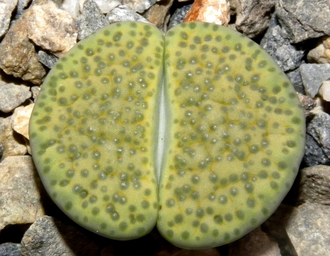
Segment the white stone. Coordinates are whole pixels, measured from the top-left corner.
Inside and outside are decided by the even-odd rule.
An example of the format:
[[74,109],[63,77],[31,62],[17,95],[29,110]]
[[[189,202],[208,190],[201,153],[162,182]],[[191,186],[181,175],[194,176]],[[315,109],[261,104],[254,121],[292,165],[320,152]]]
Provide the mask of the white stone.
[[94,1],[98,6],[100,9],[102,13],[106,14],[108,13],[116,7],[120,5],[122,1],[120,0],[94,0]]
[[323,82],[320,88],[319,93],[321,96],[323,100],[330,102],[330,81],[328,80]]
[[15,109],[12,119],[12,128],[18,133],[22,135],[27,139],[29,139],[29,122],[30,118],[34,105],[35,104],[30,104],[30,105],[23,107],[19,107]]
[[75,18],[78,17],[80,10],[80,4],[78,0],[64,0],[61,5],[61,9],[62,9],[67,12],[73,17]]
[[14,10],[17,4],[18,0],[0,0],[0,38],[5,34],[9,27],[10,22],[13,10]]

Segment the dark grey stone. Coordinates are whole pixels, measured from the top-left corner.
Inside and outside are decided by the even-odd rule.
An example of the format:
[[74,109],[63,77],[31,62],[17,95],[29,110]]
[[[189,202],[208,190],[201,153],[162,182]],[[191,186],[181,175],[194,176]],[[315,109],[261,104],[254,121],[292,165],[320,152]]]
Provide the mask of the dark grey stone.
[[20,244],[12,243],[9,242],[7,243],[0,244],[0,255],[3,256],[21,256],[21,246]]
[[276,0],[241,0],[237,2],[237,11],[236,9],[237,15],[235,24],[237,30],[251,38],[254,38],[266,30],[269,25],[269,21],[271,16],[271,9],[275,6]]
[[5,112],[3,113],[8,113],[12,111],[17,107],[21,105],[26,100],[31,97],[30,87],[21,84],[21,85],[13,83],[7,83],[1,80],[1,75],[0,77],[0,111]]
[[50,69],[55,65],[58,60],[59,59],[55,56],[44,51],[40,50],[38,53],[38,61],[42,63],[45,66]]
[[300,66],[300,70],[301,76],[305,90],[306,94],[313,98],[316,96],[323,82],[329,79],[330,77],[330,64],[303,64]]
[[25,233],[21,242],[21,247],[22,255],[27,256],[47,256],[45,255],[59,256],[63,255],[70,256],[91,256],[98,255],[97,253],[99,248],[95,243],[73,226],[65,225],[49,216],[43,216],[36,221]]
[[172,15],[171,15],[169,24],[168,29],[169,29],[177,25],[182,23],[186,15],[191,8],[192,6],[192,4],[188,4],[184,3],[183,5],[177,7]]
[[85,38],[97,30],[109,24],[109,23],[105,16],[101,11],[96,3],[92,0],[87,0],[84,4],[82,13],[78,18],[76,22],[76,24],[78,28],[78,39],[81,40]]
[[276,13],[280,23],[285,32],[285,36],[293,43],[298,43],[308,39],[315,38],[330,34],[330,21],[329,17],[330,9],[330,5],[329,0],[281,0],[276,7]]
[[289,40],[284,37],[283,36],[282,28],[277,24],[274,16],[271,23],[271,24],[261,41],[260,44],[273,58],[275,61],[283,71],[290,71],[295,69],[299,67],[303,59],[305,54],[305,50],[300,47],[296,45],[292,45]]
[[296,91],[302,94],[305,94],[305,89],[304,89],[302,80],[299,68],[296,69],[288,72],[286,74],[289,79],[294,87]]
[[318,111],[308,123],[307,126],[305,151],[304,160],[307,166],[312,166],[322,164],[330,164],[330,115],[322,111]]

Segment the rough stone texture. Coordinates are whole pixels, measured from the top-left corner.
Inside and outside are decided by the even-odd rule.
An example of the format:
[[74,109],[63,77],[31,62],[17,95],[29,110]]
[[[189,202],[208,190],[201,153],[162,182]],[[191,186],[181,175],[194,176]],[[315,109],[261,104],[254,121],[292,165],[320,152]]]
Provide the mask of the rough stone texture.
[[0,54],[2,57],[0,60],[0,68],[4,70],[8,74],[12,75],[15,77],[19,77],[24,80],[29,81],[35,84],[41,84],[42,80],[46,73],[44,69],[37,59],[37,55],[35,51],[34,46],[29,40],[27,36],[19,32],[20,28],[20,22],[18,21],[6,35],[0,46]]
[[277,221],[279,226],[284,224],[286,232],[295,250],[295,254],[285,254],[287,255],[310,256],[330,255],[330,207],[325,205],[309,203],[306,203],[296,208],[284,205],[281,205],[274,215],[273,218]]
[[6,158],[6,157],[13,156],[25,155],[27,153],[27,149],[25,145],[25,142],[22,137],[14,132],[12,128],[12,116],[8,116],[10,117],[4,118],[0,117],[0,160],[2,160]]
[[37,45],[43,49],[48,50],[58,56],[61,56],[71,49],[75,44],[77,40],[77,30],[74,25],[74,21],[70,14],[58,8],[54,2],[49,1],[44,4],[32,6],[29,10],[29,16],[27,24],[28,37]]
[[123,5],[120,5],[108,13],[106,17],[110,24],[115,23],[113,22],[130,21],[139,21],[143,22],[150,23],[149,21],[142,16],[136,13],[128,7]]
[[24,85],[19,85],[12,83],[7,83],[3,81],[0,80],[0,89],[1,93],[0,102],[0,111],[5,112],[3,113],[8,113],[12,111],[17,107],[19,106],[24,102],[31,97],[31,95],[30,88]]
[[68,256],[92,256],[97,255],[98,248],[96,244],[89,239],[74,226],[66,225],[58,221],[56,221],[51,217],[47,216],[43,216],[30,226],[30,227],[25,233],[21,242],[21,247],[22,255],[29,256],[46,256],[44,255],[61,256],[63,255]]
[[184,4],[178,7],[174,12],[170,18],[170,20],[168,28],[169,29],[183,22],[184,19],[189,10],[190,10],[192,6],[193,5],[189,3],[189,4],[184,3]]
[[287,77],[289,78],[297,93],[298,92],[302,94],[305,94],[305,91],[302,80],[299,68],[296,69],[291,71],[286,72]]
[[44,211],[40,201],[39,189],[41,185],[40,180],[37,178],[35,169],[32,160],[31,156],[12,156],[10,157],[6,157],[0,164],[0,230],[9,225],[33,223],[36,219],[44,214]]
[[313,117],[307,125],[307,129],[304,160],[307,166],[311,166],[323,164],[330,164],[330,115],[322,111],[315,111]]
[[82,13],[78,18],[76,22],[79,31],[78,36],[79,40],[82,40],[95,31],[109,24],[108,20],[106,18],[101,11],[96,3],[92,0],[87,0],[84,4],[84,5]]
[[157,2],[149,9],[144,13],[144,17],[150,22],[154,24],[160,29],[164,31],[166,31],[167,26],[169,18],[169,11],[173,4],[174,0],[165,0],[163,1]]
[[10,22],[13,10],[14,10],[17,4],[18,0],[1,0],[0,3],[0,38],[5,34],[9,27]]
[[275,6],[276,0],[236,0],[235,6],[236,10],[236,20],[235,24],[237,30],[251,38],[253,38],[260,34],[268,28],[272,8]]
[[297,204],[300,204],[308,202],[311,203],[316,203],[330,206],[330,166],[320,165],[305,168],[300,171],[299,182],[299,187],[297,200]]
[[157,0],[122,0],[122,4],[129,7],[131,9],[135,12],[142,13],[145,11],[157,2]]
[[311,38],[315,38],[330,34],[330,21],[329,17],[330,9],[330,5],[328,0],[324,1],[316,0],[282,0],[277,3],[276,9],[276,13],[280,23],[285,32],[285,37],[289,38],[292,43],[298,43]]
[[34,102],[36,100],[38,95],[39,95],[40,89],[40,87],[38,86],[32,86],[31,88],[32,96],[33,100],[34,98]]
[[321,86],[319,90],[319,94],[323,100],[328,101],[326,102],[330,102],[330,81],[328,80],[329,81],[324,81]]
[[326,63],[330,63],[330,36],[325,36],[320,39],[317,46],[314,49],[310,50],[307,56],[307,58],[308,62],[315,63],[325,64]]
[[58,60],[59,59],[55,56],[51,54],[41,50],[39,51],[38,52],[38,61],[42,63],[45,66],[50,69],[55,65]]
[[330,79],[330,64],[302,64],[300,67],[300,71],[302,79],[306,94],[314,98],[318,92],[323,82],[329,79]]
[[98,6],[100,9],[102,13],[106,14],[108,13],[116,7],[121,4],[122,1],[120,0],[94,0],[94,1]]
[[289,40],[283,37],[282,29],[277,23],[275,17],[274,17],[273,21],[261,41],[260,44],[273,58],[275,61],[283,71],[290,71],[295,69],[299,67],[304,57],[304,52],[305,50],[298,46],[292,45]]
[[62,0],[62,2],[60,6],[61,9],[69,13],[73,18],[77,18],[80,13],[80,1],[74,0]]
[[228,256],[281,256],[280,250],[278,244],[270,239],[265,232],[262,231],[260,227],[259,227],[234,243],[229,244],[229,252]]
[[6,243],[0,244],[0,255],[3,256],[21,256],[21,246],[20,244],[12,243],[8,243],[10,242]]
[[42,65],[37,58],[37,54],[33,45],[28,37],[28,29],[29,17],[31,13],[31,9],[30,9],[24,13],[24,14],[9,30],[3,40],[0,46],[0,68],[6,73],[23,79],[24,80],[29,81],[35,84],[41,84],[42,80],[46,73],[46,72]]
[[307,118],[311,112],[316,105],[316,102],[310,97],[306,95],[299,93],[297,93],[299,100],[305,111],[305,115]]
[[195,0],[191,8],[187,14],[184,20],[184,22],[200,21],[205,22],[213,23],[226,26],[229,23],[230,19],[230,8],[229,1],[227,0]]
[[29,105],[24,107],[20,107],[16,108],[12,117],[12,128],[18,133],[22,135],[27,139],[29,139],[29,133],[28,135],[29,129],[29,122],[30,118],[34,105],[35,104],[31,104]]

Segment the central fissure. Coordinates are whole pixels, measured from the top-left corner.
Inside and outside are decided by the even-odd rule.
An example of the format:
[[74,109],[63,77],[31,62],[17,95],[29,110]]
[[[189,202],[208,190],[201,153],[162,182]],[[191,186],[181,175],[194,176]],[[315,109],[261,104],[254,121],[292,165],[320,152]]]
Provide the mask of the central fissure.
[[159,101],[159,106],[157,110],[158,114],[158,131],[156,139],[157,141],[157,149],[155,159],[156,171],[158,183],[159,185],[162,167],[163,161],[164,163],[164,151],[166,143],[168,136],[166,136],[169,132],[167,128],[168,128],[167,124],[168,118],[167,118],[169,113],[165,101],[165,92],[164,79],[164,75],[161,84],[162,85],[160,90]]

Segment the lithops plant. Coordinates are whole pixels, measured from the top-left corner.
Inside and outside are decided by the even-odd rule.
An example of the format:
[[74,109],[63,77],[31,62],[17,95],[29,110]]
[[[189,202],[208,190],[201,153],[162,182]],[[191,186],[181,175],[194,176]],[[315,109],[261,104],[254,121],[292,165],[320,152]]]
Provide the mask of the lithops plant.
[[[185,23],[172,28],[165,36],[152,25],[136,22],[124,22],[108,26],[76,45],[67,56],[62,58],[50,72],[43,85],[30,121],[30,136],[33,158],[44,185],[52,198],[67,215],[84,227],[99,234],[113,239],[124,240],[137,238],[146,234],[157,224],[158,229],[165,238],[176,246],[189,249],[197,249],[214,247],[234,241],[258,226],[273,213],[290,188],[296,175],[303,153],[305,128],[303,111],[290,83],[271,58],[256,44],[239,33],[217,25],[197,22]],[[158,183],[156,169],[160,172]],[[159,132],[165,128],[165,135]]]
[[30,136],[33,158],[45,187],[56,204],[73,220],[90,230],[108,237],[122,240],[140,237],[150,231],[155,226],[158,210],[157,182],[155,171],[155,143],[157,128],[157,114],[156,101],[159,96],[162,73],[163,36],[155,27],[138,23],[120,23],[104,28],[75,46],[66,57],[62,58],[49,73],[43,85],[30,121]]
[[165,238],[180,247],[194,249],[213,247],[230,242],[237,239],[258,226],[272,214],[288,191],[296,175],[303,154],[305,128],[303,112],[294,90],[287,78],[276,65],[269,55],[264,52],[258,45],[242,35],[227,28],[206,23],[184,23],[169,31],[165,39],[165,85],[170,114],[169,126],[170,132],[167,156],[162,172],[159,196],[161,208],[158,221],[158,228]]

